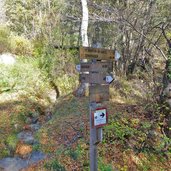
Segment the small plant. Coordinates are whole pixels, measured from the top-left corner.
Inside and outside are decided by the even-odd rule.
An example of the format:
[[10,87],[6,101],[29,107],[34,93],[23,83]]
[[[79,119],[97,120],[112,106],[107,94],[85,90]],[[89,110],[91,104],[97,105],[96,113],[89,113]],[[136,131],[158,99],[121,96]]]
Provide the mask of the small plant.
[[77,160],[78,158],[78,154],[79,156],[78,152],[72,149],[69,149],[68,154],[73,160]]
[[10,153],[11,151],[13,153],[17,145],[18,140],[15,134],[12,134],[8,136],[6,140],[6,143],[8,147],[10,149]]
[[33,151],[37,151],[41,150],[41,144],[35,144],[33,147]]
[[0,150],[0,159],[6,157],[10,155],[10,152],[8,148],[4,148]]
[[27,118],[25,113],[24,112],[20,112],[18,115],[18,118],[17,119],[23,122],[25,122]]
[[44,167],[50,171],[50,170],[55,171],[66,171],[65,167],[60,164],[57,160],[54,160],[50,162],[45,164]]
[[142,128],[145,129],[150,129],[152,125],[150,122],[146,121],[145,120],[142,124]]
[[65,154],[69,155],[73,160],[78,160],[78,159],[81,155],[83,152],[83,151],[80,146],[77,146],[77,148],[75,150],[71,148],[69,148],[66,152],[65,150]]
[[98,162],[98,167],[100,171],[113,171],[112,166],[108,164],[105,164],[101,158],[100,158]]

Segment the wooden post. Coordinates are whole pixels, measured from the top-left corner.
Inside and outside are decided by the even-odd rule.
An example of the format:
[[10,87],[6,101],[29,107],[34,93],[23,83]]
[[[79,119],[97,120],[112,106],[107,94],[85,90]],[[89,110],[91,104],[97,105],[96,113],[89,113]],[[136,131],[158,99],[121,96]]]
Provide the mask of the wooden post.
[[97,146],[96,142],[97,136],[97,129],[94,127],[92,127],[93,124],[92,121],[93,123],[92,118],[92,112],[94,112],[96,110],[97,106],[97,104],[95,103],[90,103],[90,171],[97,171]]

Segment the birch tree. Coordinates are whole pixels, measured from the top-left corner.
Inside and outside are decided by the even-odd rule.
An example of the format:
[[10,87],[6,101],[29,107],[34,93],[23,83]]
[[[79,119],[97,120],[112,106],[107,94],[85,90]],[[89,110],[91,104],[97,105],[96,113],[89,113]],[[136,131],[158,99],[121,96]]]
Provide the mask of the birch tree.
[[81,0],[82,6],[82,19],[81,28],[81,32],[82,46],[83,46],[87,47],[88,45],[88,37],[87,33],[88,27],[88,11],[87,0]]
[[0,10],[1,8],[0,13],[0,24],[4,24],[5,22],[5,17],[6,19],[5,12],[5,6],[4,8],[5,1],[4,0],[0,0]]
[[[81,0],[82,8],[82,15],[81,30],[81,36],[82,46],[87,47],[88,45],[88,37],[87,33],[88,27],[88,9],[87,0]],[[86,84],[83,83],[82,82],[76,92],[76,96],[85,96]],[[86,62],[84,59],[82,62]]]

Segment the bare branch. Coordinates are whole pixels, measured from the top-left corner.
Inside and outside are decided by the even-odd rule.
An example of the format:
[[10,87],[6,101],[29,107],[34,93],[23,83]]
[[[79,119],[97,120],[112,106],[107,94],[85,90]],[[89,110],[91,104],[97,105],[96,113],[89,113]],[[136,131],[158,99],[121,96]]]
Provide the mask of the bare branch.
[[125,19],[124,19],[126,23],[128,23],[131,28],[135,30],[133,31],[136,31],[138,34],[142,36],[150,43],[158,50],[159,50],[159,51],[164,58],[166,61],[167,59],[167,58],[165,54],[164,53],[161,48],[160,48],[153,42],[145,35],[134,27],[135,26],[131,24],[133,23],[131,23]]

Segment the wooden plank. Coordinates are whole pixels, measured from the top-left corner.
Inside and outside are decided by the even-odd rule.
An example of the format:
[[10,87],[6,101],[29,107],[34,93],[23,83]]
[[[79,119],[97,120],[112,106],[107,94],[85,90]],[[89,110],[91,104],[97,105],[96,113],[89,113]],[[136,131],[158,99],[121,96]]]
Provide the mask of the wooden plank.
[[109,72],[107,73],[113,72],[113,63],[111,62],[97,62],[95,63],[81,63],[81,67],[80,72]]
[[79,77],[79,82],[82,83],[89,83],[90,81],[90,75],[88,74],[80,74]]
[[98,48],[84,47],[80,47],[80,59],[89,59],[104,60],[114,60],[114,52],[113,50]]
[[89,88],[89,94],[90,102],[99,102],[108,101],[109,99],[109,85],[90,85]]
[[80,78],[79,79],[81,83],[85,83],[96,84],[107,84],[106,79],[105,79],[107,74],[105,73],[92,73],[88,74],[82,73],[81,75],[80,73]]

